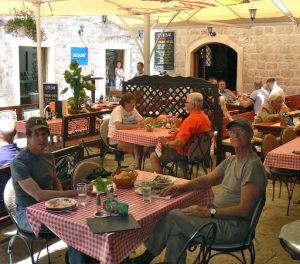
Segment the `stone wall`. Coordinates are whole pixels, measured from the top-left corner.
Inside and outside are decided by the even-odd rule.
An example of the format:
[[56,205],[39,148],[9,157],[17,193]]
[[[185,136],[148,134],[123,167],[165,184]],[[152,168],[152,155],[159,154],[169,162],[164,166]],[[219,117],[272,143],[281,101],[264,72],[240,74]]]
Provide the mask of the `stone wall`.
[[252,91],[254,78],[258,77],[262,78],[264,83],[269,78],[275,78],[280,86],[284,89],[287,94],[300,94],[300,28],[295,25],[277,25],[275,26],[263,26],[248,28],[213,27],[217,35],[215,38],[208,35],[207,28],[191,28],[187,30],[183,28],[176,30],[176,69],[174,72],[175,75],[182,73],[184,69],[189,72],[185,67],[189,68],[189,62],[186,62],[186,52],[189,46],[203,38],[209,38],[208,43],[219,42],[215,40],[221,40],[220,43],[227,44],[233,42],[242,49],[241,55],[243,60],[243,69],[238,69],[238,73],[243,81],[240,89],[245,92]]
[[[287,94],[300,94],[300,28],[292,25],[277,25],[275,26],[258,26],[250,28],[214,27],[213,30],[217,33],[216,37],[211,37],[208,33],[206,27],[171,28],[167,30],[176,32],[175,53],[175,70],[167,73],[171,75],[191,75],[192,71],[191,54],[203,45],[210,43],[219,43],[234,46],[239,55],[238,80],[238,90],[244,92],[248,92],[252,90],[254,78],[261,77],[264,82],[269,78],[274,77]],[[63,76],[64,70],[68,68],[70,61],[70,47],[89,47],[89,64],[83,67],[83,74],[92,73],[96,76],[104,77],[105,69],[105,58],[103,58],[103,47],[110,48],[117,45],[121,50],[123,46],[130,50],[129,70],[127,67],[127,79],[133,77],[136,71],[136,62],[143,61],[141,54],[129,32],[108,21],[104,25],[101,17],[73,17],[59,18],[42,18],[42,25],[48,39],[42,44],[51,50],[53,73],[51,80],[59,84],[60,89],[66,87]],[[3,28],[0,28],[0,106],[18,104],[19,96],[18,77],[18,62],[14,53],[21,45],[33,46],[37,45],[26,38],[21,39],[5,34]],[[98,93],[104,93],[104,81],[100,81],[96,84]],[[81,24],[83,28],[83,35],[78,34]],[[158,74],[151,68],[151,74]],[[154,31],[151,35],[153,44]]]

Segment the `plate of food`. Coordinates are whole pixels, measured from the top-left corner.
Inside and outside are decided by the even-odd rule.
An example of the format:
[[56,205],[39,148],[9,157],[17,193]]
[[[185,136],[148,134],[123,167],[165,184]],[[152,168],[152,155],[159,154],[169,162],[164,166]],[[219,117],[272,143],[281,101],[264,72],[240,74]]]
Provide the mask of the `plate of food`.
[[164,188],[175,183],[176,182],[176,178],[172,176],[162,175],[158,175],[153,178],[153,182],[155,183],[156,188]]
[[[96,183],[96,179],[91,181],[91,182],[93,186],[92,194],[96,194],[97,192],[101,194],[102,194],[106,193],[106,183],[107,179],[103,178],[102,177],[100,181],[99,178]],[[99,186],[98,187],[99,189],[100,187],[101,191],[97,191],[97,187],[97,185],[101,185]]]
[[47,210],[59,211],[70,210],[75,209],[77,204],[77,202],[75,199],[69,198],[56,198],[49,200],[45,202],[45,206]]

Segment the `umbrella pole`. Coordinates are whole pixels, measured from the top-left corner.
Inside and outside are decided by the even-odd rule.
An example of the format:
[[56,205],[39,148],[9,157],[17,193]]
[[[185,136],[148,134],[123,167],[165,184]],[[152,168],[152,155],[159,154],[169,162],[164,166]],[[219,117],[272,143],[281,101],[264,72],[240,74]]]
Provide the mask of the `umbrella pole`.
[[44,97],[42,81],[43,81],[42,74],[42,59],[41,40],[41,32],[40,13],[40,7],[41,3],[37,2],[32,3],[35,7],[36,27],[37,48],[37,55],[38,75],[38,84],[39,102],[40,116],[43,116],[44,114],[43,110],[44,108]]
[[144,55],[143,53],[144,61],[144,72],[146,75],[150,75],[150,14],[145,14],[144,17]]

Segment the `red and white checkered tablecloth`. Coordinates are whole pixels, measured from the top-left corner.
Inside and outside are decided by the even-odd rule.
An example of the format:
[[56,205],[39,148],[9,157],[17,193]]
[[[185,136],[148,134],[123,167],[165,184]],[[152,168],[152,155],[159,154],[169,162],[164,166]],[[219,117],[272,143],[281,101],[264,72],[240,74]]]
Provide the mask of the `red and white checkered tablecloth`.
[[[50,133],[54,135],[61,135],[62,129],[62,119],[60,118],[56,118],[58,119],[48,120],[47,122],[49,126],[50,130]],[[25,120],[15,121],[16,127],[16,131],[19,133],[26,133],[26,122]]]
[[152,147],[157,145],[158,141],[158,138],[163,136],[164,137],[171,138],[175,136],[173,134],[169,134],[170,130],[163,128],[155,128],[153,132],[148,132],[144,129],[126,130],[117,130],[112,136],[113,139],[126,142],[144,146],[148,147]]
[[[169,200],[158,199],[154,199],[149,203],[144,203],[141,196],[134,192],[133,188],[129,189],[117,190],[118,200],[129,204],[129,213],[133,215],[140,224],[142,228],[139,229],[105,234],[100,235],[92,233],[86,223],[86,219],[92,217],[96,211],[96,206],[95,197],[91,195],[87,206],[65,214],[59,213],[52,213],[46,210],[44,201],[27,208],[27,213],[29,221],[35,234],[38,235],[42,224],[46,226],[52,231],[61,239],[71,246],[98,260],[103,264],[112,264],[119,263],[123,260],[147,238],[153,230],[160,219],[170,210],[176,208],[182,208],[194,204],[199,204],[205,207],[213,198],[213,194],[212,190],[203,190],[195,192],[186,193]],[[152,178],[155,174],[148,172],[140,171],[138,179]],[[177,182],[181,183],[187,180],[177,178]],[[106,198],[104,194],[102,201]]]
[[296,150],[300,150],[300,137],[297,138],[273,150],[268,153],[265,159],[264,164],[267,166],[279,168],[298,170],[300,170],[300,155],[292,153],[292,152]]

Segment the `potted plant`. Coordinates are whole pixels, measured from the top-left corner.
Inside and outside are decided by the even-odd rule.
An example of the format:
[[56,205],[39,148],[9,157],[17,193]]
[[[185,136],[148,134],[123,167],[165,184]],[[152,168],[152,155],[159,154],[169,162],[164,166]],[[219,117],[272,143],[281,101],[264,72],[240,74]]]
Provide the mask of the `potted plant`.
[[[92,75],[93,74],[85,75],[81,75],[82,69],[76,60],[72,60],[68,70],[65,71],[64,74],[65,81],[69,84],[70,84],[70,88],[73,90],[73,96],[68,98],[68,101],[71,106],[71,109],[76,111],[80,111],[82,108],[82,104],[89,98],[86,94],[86,90],[93,91],[95,90],[95,86],[91,83],[90,79]],[[69,87],[67,87],[60,93],[62,94],[66,93],[68,91]]]
[[[14,17],[8,20],[4,23],[4,29],[6,33],[11,34],[16,37],[22,37],[26,36],[36,42],[36,23],[33,11],[30,10],[26,8],[27,9],[19,10],[13,9],[10,13],[10,15]],[[45,33],[43,29],[41,29],[41,37],[42,41],[46,40],[46,38]]]

